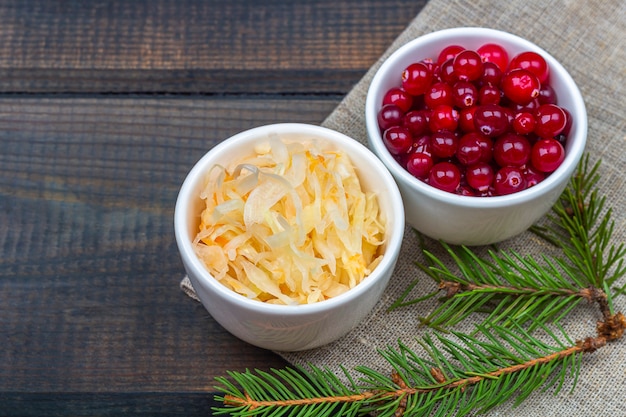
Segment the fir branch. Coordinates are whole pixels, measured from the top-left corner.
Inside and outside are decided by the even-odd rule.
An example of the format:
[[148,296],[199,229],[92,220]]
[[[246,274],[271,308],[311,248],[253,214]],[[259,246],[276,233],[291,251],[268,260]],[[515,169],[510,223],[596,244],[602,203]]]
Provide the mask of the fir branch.
[[[426,262],[417,264],[423,271],[438,283],[438,290],[445,294],[441,304],[426,317],[421,318],[422,323],[437,329],[453,326],[475,313],[486,313],[483,323],[498,323],[507,327],[515,322],[533,319],[532,331],[537,324],[557,323],[584,300],[597,302],[605,320],[615,314],[612,302],[611,286],[626,273],[626,245],[622,242],[616,245],[611,243],[614,226],[611,209],[605,210],[605,198],[599,196],[597,188],[599,162],[591,166],[588,155],[583,159],[568,185],[547,217],[547,226],[533,226],[532,231],[561,249],[564,255],[555,257],[542,256],[540,264],[529,256],[525,257],[514,251],[491,249],[483,257],[466,247],[453,248],[445,243],[440,243],[454,263],[454,271],[427,249],[422,249]],[[409,299],[410,287],[392,305],[389,310],[405,307],[436,295],[431,293],[420,299]],[[625,291],[626,285],[622,288],[615,288],[616,294]]]
[[[454,272],[433,254],[425,250],[424,254],[430,261],[428,266],[421,266],[438,284],[438,289],[446,294],[438,308],[421,320],[424,324],[437,328],[453,326],[477,312],[488,313],[482,322],[510,326],[513,322],[526,321],[533,318],[534,322],[531,329],[539,324],[556,323],[583,300],[591,301],[605,297],[603,292],[594,288],[583,287],[586,282],[579,280],[578,272],[567,264],[544,256],[541,264],[531,257],[525,257],[514,251],[488,251],[488,258],[480,257],[468,247],[453,248],[445,243],[440,243],[454,261],[456,267],[460,272]],[[406,302],[401,298],[393,304],[393,309],[412,304],[414,300]]]
[[[440,259],[424,248],[427,263],[417,265],[439,284],[439,289],[416,301],[422,301],[444,291],[447,297],[437,310],[423,321],[436,328],[457,323],[476,312],[487,313],[486,318],[471,335],[451,330],[446,334],[427,335],[417,341],[426,355],[422,357],[400,341],[397,348],[380,349],[379,353],[392,370],[389,375],[365,366],[356,367],[357,379],[343,367],[341,376],[314,366],[265,371],[228,372],[228,378],[218,377],[216,388],[221,394],[215,397],[225,405],[215,408],[214,413],[238,416],[354,416],[372,412],[381,417],[412,416],[463,416],[473,412],[484,412],[511,399],[519,404],[540,388],[558,393],[571,377],[574,390],[584,354],[591,353],[611,341],[622,338],[626,329],[626,316],[613,311],[611,287],[626,272],[624,243],[612,246],[613,223],[610,219],[611,210],[604,210],[605,200],[596,194],[597,164],[590,168],[587,156],[554,209],[546,227],[534,227],[533,231],[561,249],[564,256],[554,258],[545,256],[539,261],[512,251],[491,250],[483,257],[465,247],[455,248],[442,244],[457,268],[454,272]],[[598,303],[603,319],[597,322],[596,335],[573,343],[557,323],[584,300]],[[392,308],[410,305],[417,300],[407,300],[413,286],[409,287]],[[541,341],[535,334],[539,329],[550,342]],[[559,338],[551,330],[553,326],[563,334]]]
[[[422,358],[405,344],[398,342],[398,348],[387,347],[378,351],[393,370],[388,376],[365,366],[359,366],[354,370],[361,375],[357,383],[345,369],[343,375],[349,382],[345,384],[331,372],[314,366],[273,370],[269,373],[260,371],[228,374],[243,388],[238,390],[226,377],[216,379],[222,385],[215,387],[225,394],[216,398],[224,403],[224,407],[213,409],[218,414],[228,413],[234,416],[319,416],[334,415],[351,416],[374,412],[380,416],[410,415],[415,416],[452,415],[463,416],[473,411],[484,412],[510,399],[514,399],[518,405],[539,388],[548,389],[553,388],[556,396],[569,377],[576,381],[582,354],[594,352],[612,339],[602,334],[575,343],[561,340],[542,326],[551,339],[550,343],[542,342],[517,325],[513,328],[479,326],[475,336],[454,332],[446,337],[438,334],[418,340],[428,356]],[[621,330],[626,326],[622,315]]]
[[563,250],[563,262],[568,262],[576,268],[589,285],[598,288],[610,287],[620,278],[626,274],[626,265],[623,260],[626,255],[625,243],[611,244],[615,223],[611,220],[612,208],[605,209],[606,197],[599,195],[596,186],[599,179],[598,172],[600,161],[590,165],[589,155],[585,155],[577,171],[548,216],[548,226],[531,226],[531,231]]

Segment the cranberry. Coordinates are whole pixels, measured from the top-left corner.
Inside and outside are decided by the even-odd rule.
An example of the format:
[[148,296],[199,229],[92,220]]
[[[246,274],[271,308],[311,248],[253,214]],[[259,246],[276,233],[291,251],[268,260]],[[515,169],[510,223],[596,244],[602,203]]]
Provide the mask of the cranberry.
[[384,131],[393,126],[398,126],[402,124],[403,118],[403,113],[397,105],[393,104],[388,104],[383,106],[379,112],[377,117],[379,126],[382,131]]
[[394,87],[387,91],[383,99],[383,105],[390,104],[395,104],[403,112],[407,112],[411,107],[413,103],[413,96],[408,93],[403,89]]
[[424,99],[425,105],[432,109],[439,105],[453,106],[453,92],[452,88],[449,84],[442,82],[437,82],[432,84],[428,90],[424,95]]
[[476,129],[473,118],[476,107],[471,107],[462,109],[459,115],[459,127],[461,131],[465,133],[475,131]]
[[455,55],[453,62],[453,69],[457,79],[464,81],[473,81],[478,79],[482,76],[483,70],[481,57],[476,51],[470,50],[465,50]]
[[524,69],[514,69],[504,74],[501,81],[501,87],[505,96],[513,102],[519,104],[525,104],[538,97],[540,88],[540,82],[534,73]]
[[499,86],[503,72],[497,64],[490,62],[483,62],[483,73],[479,81],[481,85],[485,85],[490,84],[495,86]]
[[415,110],[407,113],[404,117],[403,122],[403,126],[409,129],[409,130],[413,136],[418,136],[429,131],[429,120],[430,112],[423,110]]
[[499,88],[495,86],[490,84],[485,84],[487,85],[482,86],[478,92],[478,104],[483,105],[489,104],[493,104],[497,105],[500,104],[501,96],[502,92]]
[[480,161],[484,162],[491,163],[493,159],[493,143],[492,139],[478,133],[475,138],[480,148],[481,152]]
[[478,191],[483,192],[488,191],[492,184],[494,180],[495,176],[494,171],[491,165],[487,163],[483,162],[479,162],[467,168],[466,172],[465,177],[469,185],[474,189]]
[[430,130],[433,132],[436,132],[444,130],[450,131],[454,131],[458,128],[459,115],[458,111],[454,107],[447,105],[437,105],[433,110],[430,116],[429,123]]
[[455,44],[444,48],[435,60],[428,58],[408,65],[401,74],[401,84],[388,90],[382,101],[382,107],[377,116],[384,143],[393,158],[415,177],[439,189],[465,196],[485,197],[509,194],[540,183],[561,164],[565,157],[565,146],[573,118],[567,110],[558,106],[555,92],[548,82],[549,72],[546,62],[539,54],[532,52],[520,53],[508,62],[507,50],[496,44],[485,44],[474,51]]
[[402,73],[402,85],[405,91],[413,95],[420,95],[426,92],[430,86],[433,78],[431,69],[423,63],[417,62],[409,65]]
[[497,195],[507,195],[526,189],[526,180],[520,167],[505,166],[496,173],[494,181],[494,189]]
[[523,170],[524,177],[527,184],[527,188],[536,185],[545,179],[546,174],[539,171],[535,169],[530,165],[526,165]]
[[444,130],[436,132],[431,135],[431,147],[433,155],[439,158],[445,159],[454,156],[457,150],[458,144],[458,140],[454,133]]
[[552,138],[558,135],[565,129],[567,122],[567,115],[561,108],[553,104],[544,104],[537,109],[536,118],[536,125],[534,131],[537,135],[543,138]]
[[516,133],[521,135],[525,135],[533,132],[535,127],[536,123],[535,117],[531,113],[527,112],[521,112],[516,114],[514,119],[512,123],[512,126]]
[[536,99],[533,99],[529,102],[525,104],[514,104],[511,106],[514,113],[526,112],[534,115],[541,104],[540,103],[538,98],[534,98]]
[[414,176],[419,179],[423,180],[427,178],[433,166],[433,161],[432,156],[428,154],[423,152],[414,152],[409,154],[407,159],[406,166],[407,171]]
[[565,157],[565,151],[562,145],[555,139],[550,138],[540,140],[534,144],[532,148],[531,159],[532,166],[537,170],[541,172],[548,173],[553,172],[561,164]]
[[530,159],[531,147],[527,138],[523,136],[510,133],[508,133],[497,138],[494,144],[493,151],[493,157],[499,166],[521,166],[527,163]]
[[493,43],[487,43],[478,48],[477,52],[480,56],[483,62],[484,63],[489,62],[495,64],[502,72],[506,71],[509,64],[509,59],[507,51],[500,45]]
[[557,104],[557,96],[555,90],[548,84],[542,84],[540,90],[538,99],[540,104]]
[[425,134],[415,139],[412,148],[412,152],[419,153],[425,153],[432,157],[431,135]]
[[493,137],[498,136],[506,132],[509,128],[509,116],[506,110],[502,106],[490,104],[491,105],[484,105],[478,106],[474,113],[473,118],[476,130],[489,137]]
[[546,83],[549,76],[549,68],[544,58],[538,53],[531,51],[524,51],[512,58],[509,64],[509,70],[518,69],[524,69],[529,71],[536,75],[540,83]]
[[433,60],[429,58],[419,61],[423,64],[430,70],[434,77],[436,72],[438,71],[439,64],[435,62],[433,62]]
[[465,81],[457,81],[453,86],[451,90],[453,103],[455,106],[462,109],[463,108],[471,107],[477,103],[478,99],[478,92],[476,88],[472,83]]
[[460,186],[461,173],[457,166],[450,162],[444,162],[446,161],[435,164],[431,169],[429,175],[429,184],[441,190],[449,192],[453,192]]
[[483,147],[481,147],[481,139],[485,137],[476,132],[471,132],[464,135],[459,139],[456,154],[457,160],[463,165],[470,165],[481,161],[483,154]]
[[383,132],[383,141],[389,152],[395,155],[403,154],[407,152],[412,145],[413,141],[412,137],[408,129],[403,127],[397,126],[393,126]]
[[459,45],[449,45],[442,50],[438,56],[437,63],[440,65],[447,60],[455,58],[457,54],[461,52],[466,49],[465,48]]
[[453,63],[454,59],[450,58],[440,65],[439,77],[441,81],[451,84],[457,80],[454,72]]

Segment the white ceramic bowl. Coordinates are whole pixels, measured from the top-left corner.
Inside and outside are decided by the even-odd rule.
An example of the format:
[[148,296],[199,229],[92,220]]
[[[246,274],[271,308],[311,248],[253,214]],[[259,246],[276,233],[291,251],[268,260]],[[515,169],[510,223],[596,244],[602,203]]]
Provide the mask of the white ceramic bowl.
[[[427,236],[454,244],[483,245],[498,242],[514,236],[526,230],[549,210],[563,191],[583,154],[587,133],[587,116],[584,102],[578,87],[564,67],[547,52],[529,41],[508,33],[492,29],[467,27],[442,30],[424,35],[402,46],[385,60],[374,76],[368,91],[365,111],[369,145],[391,172],[399,186],[404,201],[407,223]],[[427,58],[437,59],[439,53],[446,45],[457,44],[473,50],[490,41],[498,43],[506,49],[510,58],[522,51],[536,51],[545,58],[550,68],[550,83],[556,92],[559,106],[566,108],[571,114],[573,122],[566,146],[566,158],[560,167],[542,182],[523,191],[505,196],[489,197],[470,197],[451,194],[432,187],[414,177],[395,161],[384,145],[377,122],[377,116],[385,91],[394,86],[399,86],[402,71],[411,63]]]
[[[181,187],[176,205],[174,222],[176,239],[185,269],[203,305],[218,323],[234,335],[251,344],[264,348],[279,351],[295,351],[315,348],[336,340],[352,330],[372,309],[378,301],[387,285],[395,266],[402,242],[405,224],[401,196],[392,176],[378,158],[363,145],[341,133],[318,126],[294,123],[262,126],[238,134],[222,142],[209,151],[190,171]],[[356,169],[364,189],[376,192],[381,209],[387,224],[386,228],[383,260],[368,277],[349,291],[333,298],[313,304],[292,306],[268,304],[249,299],[231,290],[215,280],[194,253],[192,242],[198,228],[200,214],[204,204],[199,195],[210,167],[217,163],[227,166],[238,161],[243,156],[252,153],[255,145],[267,140],[270,134],[276,134],[285,141],[298,141],[304,138],[326,143],[330,149],[343,149],[349,156]]]

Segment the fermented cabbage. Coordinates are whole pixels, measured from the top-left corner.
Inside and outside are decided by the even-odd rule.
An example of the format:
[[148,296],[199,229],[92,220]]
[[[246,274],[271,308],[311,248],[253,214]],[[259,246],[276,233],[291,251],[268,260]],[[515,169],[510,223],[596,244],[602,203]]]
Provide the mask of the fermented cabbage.
[[209,172],[206,185],[200,195],[206,205],[201,214],[199,231],[194,241],[195,251],[213,277],[227,287],[249,298],[269,303],[291,305],[315,303],[342,294],[360,283],[381,261],[385,226],[375,194],[362,189],[359,179],[347,154],[338,150],[324,150],[314,141],[286,143],[274,135],[265,145],[257,147],[253,155],[242,159],[234,167],[214,166]]

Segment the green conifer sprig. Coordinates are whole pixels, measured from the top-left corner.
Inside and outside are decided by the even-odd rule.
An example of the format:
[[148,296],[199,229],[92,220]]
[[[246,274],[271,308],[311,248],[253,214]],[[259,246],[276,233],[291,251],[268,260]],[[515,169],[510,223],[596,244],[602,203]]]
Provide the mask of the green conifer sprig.
[[607,294],[617,280],[626,274],[626,266],[624,262],[626,247],[623,241],[615,244],[611,240],[614,229],[614,221],[611,220],[612,208],[605,209],[606,197],[599,195],[597,187],[599,162],[591,166],[588,155],[585,155],[578,170],[548,215],[549,222],[545,226],[534,225],[530,230],[563,250],[562,261],[571,264],[579,271],[590,286],[604,290]]
[[[383,417],[410,416],[464,416],[474,412],[483,412],[512,399],[516,406],[538,389],[551,390],[556,394],[570,381],[574,390],[583,356],[622,336],[626,328],[626,317],[613,309],[611,287],[626,272],[624,243],[612,244],[613,223],[610,218],[611,210],[604,210],[605,199],[599,197],[596,188],[598,163],[591,168],[587,156],[556,205],[546,225],[532,230],[561,249],[562,257],[543,256],[539,261],[512,251],[490,250],[485,257],[465,247],[442,245],[456,266],[451,268],[429,251],[424,251],[428,263],[419,266],[440,285],[437,290],[419,299],[407,301],[411,286],[392,308],[398,308],[436,296],[445,290],[446,300],[424,321],[433,327],[450,329],[417,339],[422,348],[420,354],[401,341],[396,346],[378,350],[391,371],[385,374],[364,365],[353,368],[356,375],[342,368],[339,377],[326,368],[300,366],[264,371],[229,372],[227,377],[217,377],[219,395],[215,398],[225,405],[212,410],[217,414],[272,417],[355,416],[370,413]],[[572,342],[559,325],[559,320],[584,300],[595,301],[600,308],[603,321],[598,321],[595,336]],[[449,328],[474,313],[486,313],[474,332],[466,334]],[[560,330],[558,337],[552,329]]]
[[530,331],[538,324],[557,323],[573,309],[584,300],[597,302],[605,318],[613,314],[611,286],[626,273],[624,262],[626,248],[623,242],[612,244],[614,223],[611,219],[611,209],[605,210],[605,198],[599,196],[597,188],[599,162],[592,166],[586,154],[572,179],[556,203],[543,226],[533,226],[532,231],[561,249],[562,256],[541,256],[541,263],[529,256],[524,256],[513,250],[488,250],[486,258],[466,247],[453,247],[442,242],[443,247],[454,263],[455,271],[448,267],[430,251],[422,249],[427,262],[417,264],[423,271],[438,283],[438,291],[418,299],[408,299],[412,285],[390,306],[390,310],[411,305],[444,291],[442,302],[435,310],[420,320],[425,324],[438,329],[457,324],[477,312],[488,313],[484,316],[483,323],[499,323],[506,326],[533,318]]
[[[556,323],[583,300],[591,300],[592,295],[588,289],[588,283],[581,279],[576,269],[563,262],[542,256],[542,264],[530,256],[524,256],[514,251],[502,251],[490,250],[487,257],[480,257],[468,247],[453,248],[446,244],[441,243],[450,257],[454,260],[455,266],[460,272],[453,271],[428,250],[423,252],[430,261],[430,266],[422,265],[422,269],[438,283],[439,289],[445,292],[445,299],[431,314],[420,320],[425,324],[437,328],[453,326],[466,319],[472,314],[478,312],[488,312],[482,322],[509,326],[516,322],[534,319],[531,329],[540,324],[552,322]],[[390,310],[412,304],[414,300],[404,301],[407,292],[390,307]]]
[[354,371],[360,374],[356,379],[345,370],[343,375],[350,382],[344,383],[329,370],[311,366],[238,373],[230,371],[229,376],[241,389],[222,376],[216,379],[222,385],[215,387],[224,394],[217,398],[225,403],[225,407],[213,409],[216,414],[229,414],[233,416],[257,416],[276,417],[285,415],[297,417],[342,415],[353,416],[374,412],[381,417],[404,415],[419,416],[464,416],[474,411],[484,412],[510,399],[515,399],[516,406],[538,389],[560,391],[569,379],[573,379],[572,391],[575,385],[583,354],[596,349],[606,341],[600,337],[574,343],[563,334],[560,338],[541,325],[551,339],[551,343],[543,342],[517,325],[510,328],[495,326],[478,326],[475,336],[452,331],[447,337],[440,334],[426,335],[419,342],[428,356],[422,357],[401,341],[397,346],[378,350],[393,371],[388,375],[366,366],[356,367]]

